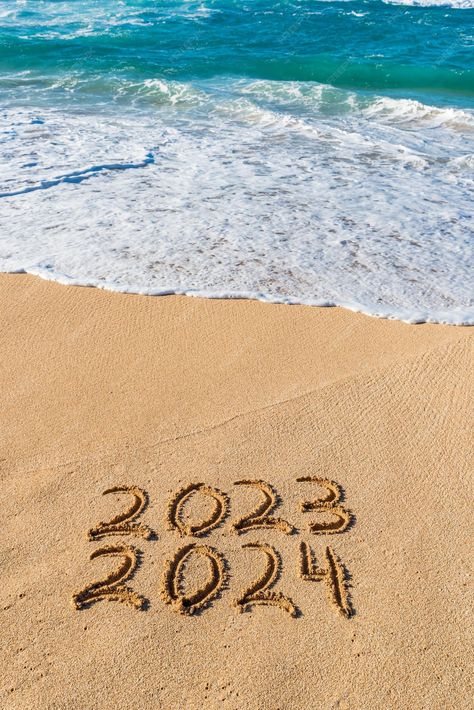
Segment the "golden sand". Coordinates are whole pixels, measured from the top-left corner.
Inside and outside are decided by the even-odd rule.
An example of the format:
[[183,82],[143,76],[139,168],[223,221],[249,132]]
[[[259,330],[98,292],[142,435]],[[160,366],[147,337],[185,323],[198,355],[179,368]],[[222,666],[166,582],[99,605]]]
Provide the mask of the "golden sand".
[[0,342],[2,521],[0,548],[2,630],[0,708],[7,710],[195,710],[219,708],[261,710],[461,710],[472,706],[470,586],[473,395],[473,341],[471,329],[379,320],[343,310],[175,297],[153,298],[63,286],[22,275],[0,275]]

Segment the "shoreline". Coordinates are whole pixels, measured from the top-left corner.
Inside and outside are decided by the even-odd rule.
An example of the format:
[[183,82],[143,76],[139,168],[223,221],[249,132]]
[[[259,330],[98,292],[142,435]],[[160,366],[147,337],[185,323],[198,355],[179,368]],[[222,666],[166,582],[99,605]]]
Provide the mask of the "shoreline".
[[[278,305],[246,300],[137,296],[59,284],[24,274],[0,274],[0,387],[2,392],[0,469],[5,520],[0,551],[4,624],[0,702],[4,710],[163,709],[333,710],[454,707],[467,710],[473,687],[468,671],[472,622],[469,613],[470,470],[474,341],[471,328],[379,319],[337,308]],[[121,559],[101,558],[98,549],[125,546],[131,571],[121,602],[106,599],[80,609],[87,587],[118,569]],[[204,606],[191,615],[171,583],[178,551],[190,544],[215,550],[215,597],[202,586],[209,573],[205,558],[195,555],[181,585]],[[320,525],[339,525],[337,514],[302,508],[302,502],[324,496],[324,486],[306,478],[333,480],[346,527],[324,533]],[[284,596],[282,604],[244,603],[252,584],[269,564],[277,572],[273,591]],[[138,531],[100,537],[100,521],[109,521],[133,502],[138,500]],[[345,595],[335,596],[329,583],[302,572],[302,543],[308,544],[317,566],[331,565]],[[267,485],[277,525],[238,531],[262,499],[262,481]],[[202,493],[186,498],[188,485],[200,482],[221,499],[217,507]],[[211,520],[202,537],[193,537],[186,525]],[[350,574],[350,581],[337,576],[338,563]],[[122,486],[129,492],[103,493]]]
[[35,269],[30,270],[0,271],[0,274],[32,276],[50,282],[65,286],[80,288],[95,288],[113,293],[153,297],[166,296],[183,296],[213,300],[249,300],[272,305],[303,306],[314,308],[338,308],[373,318],[400,322],[410,325],[444,325],[460,327],[472,327],[474,323],[474,315],[464,316],[460,315],[454,319],[455,309],[443,311],[438,311],[436,317],[424,312],[412,312],[402,309],[395,313],[388,307],[381,308],[381,304],[370,303],[365,304],[349,301],[336,301],[312,299],[294,299],[287,297],[279,298],[256,292],[210,291],[195,289],[186,289],[170,287],[165,287],[158,289],[146,290],[139,286],[120,286],[110,282],[96,282],[90,281],[82,283],[75,279],[64,275],[53,275],[46,269]]

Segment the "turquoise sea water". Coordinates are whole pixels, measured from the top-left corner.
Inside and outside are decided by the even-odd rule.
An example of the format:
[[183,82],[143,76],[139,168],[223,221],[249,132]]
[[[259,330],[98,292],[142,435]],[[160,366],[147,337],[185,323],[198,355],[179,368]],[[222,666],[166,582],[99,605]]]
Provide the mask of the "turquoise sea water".
[[472,322],[472,198],[474,183],[474,0],[412,2],[287,0],[205,0],[201,2],[109,0],[4,0],[0,4],[0,246],[0,269],[25,270],[60,280],[151,293],[174,291],[226,296],[245,295],[280,301],[344,305],[371,313],[413,320]]
[[222,76],[285,81],[313,81],[351,89],[391,92],[453,101],[457,104],[470,103],[474,98],[474,10],[461,12],[448,6],[413,7],[384,3],[377,0],[339,2],[251,0],[208,0],[204,2],[87,0],[14,2],[4,0],[0,14],[0,59],[2,66],[2,93],[14,92],[17,98],[31,98],[31,92],[48,101],[48,90],[55,93],[55,100],[67,101],[87,99],[101,101],[123,97],[119,89],[128,87],[127,100],[133,97],[133,86],[155,77],[186,82]]

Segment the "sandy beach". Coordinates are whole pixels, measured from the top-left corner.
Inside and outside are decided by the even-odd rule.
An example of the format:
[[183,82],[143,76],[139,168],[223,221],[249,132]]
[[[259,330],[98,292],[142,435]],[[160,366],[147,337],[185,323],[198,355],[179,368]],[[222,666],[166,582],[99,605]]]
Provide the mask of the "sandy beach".
[[113,710],[226,708],[236,710],[460,710],[471,707],[472,588],[469,581],[472,529],[473,336],[470,328],[385,321],[337,308],[273,305],[253,301],[129,295],[61,285],[25,275],[0,274],[0,304],[2,533],[0,545],[2,632],[0,706],[5,710]]

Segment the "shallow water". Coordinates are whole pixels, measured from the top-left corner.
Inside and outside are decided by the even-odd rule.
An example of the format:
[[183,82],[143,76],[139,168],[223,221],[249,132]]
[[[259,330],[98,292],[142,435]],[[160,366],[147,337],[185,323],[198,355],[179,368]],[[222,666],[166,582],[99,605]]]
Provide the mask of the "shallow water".
[[62,281],[144,293],[178,292],[219,296],[250,296],[275,301],[344,306],[381,316],[452,323],[474,323],[472,271],[474,160],[474,11],[469,0],[446,3],[320,2],[223,1],[177,2],[5,1],[0,12],[0,270],[26,271]]

